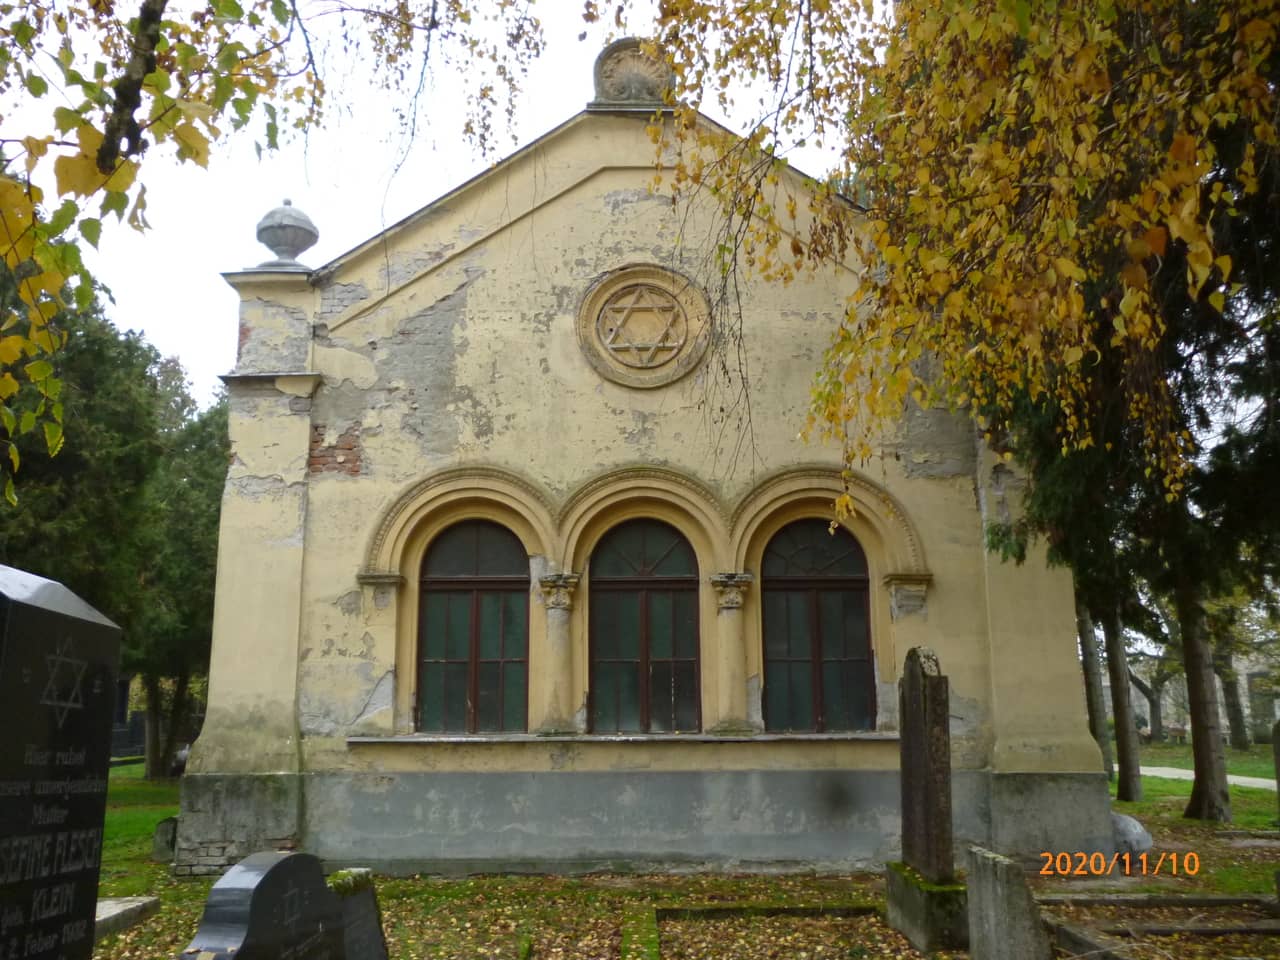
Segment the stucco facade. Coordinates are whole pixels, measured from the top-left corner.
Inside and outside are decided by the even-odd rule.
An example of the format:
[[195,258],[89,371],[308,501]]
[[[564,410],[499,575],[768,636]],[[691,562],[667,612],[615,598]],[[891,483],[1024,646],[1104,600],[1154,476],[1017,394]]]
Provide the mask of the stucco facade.
[[[800,440],[811,381],[859,266],[802,277],[786,287],[747,279],[741,300],[752,429],[744,453],[739,422],[720,418],[722,349],[704,323],[714,210],[676,207],[652,192],[651,106],[600,101],[494,168],[318,271],[278,265],[226,275],[242,298],[238,365],[228,379],[234,456],[224,494],[208,715],[183,779],[178,870],[210,873],[261,847],[296,844],[333,864],[361,863],[399,871],[682,864],[852,867],[878,864],[898,849],[896,677],[908,647],[933,647],[951,681],[957,837],[1020,851],[1107,848],[1111,829],[1098,749],[1088,735],[1077,669],[1070,579],[1034,559],[1014,568],[983,550],[984,521],[1008,508],[1009,474],[984,451],[963,419],[918,410],[848,484],[857,509],[845,526],[864,551],[874,720],[864,730],[767,732],[761,557],[774,536],[797,519],[829,518],[842,485],[840,451]],[[673,733],[592,730],[592,554],[612,529],[642,517],[675,528],[696,557],[697,729]],[[515,535],[528,558],[526,729],[505,732],[423,731],[424,559],[445,530],[470,520],[488,520]],[[649,322],[644,343],[610,340]]]

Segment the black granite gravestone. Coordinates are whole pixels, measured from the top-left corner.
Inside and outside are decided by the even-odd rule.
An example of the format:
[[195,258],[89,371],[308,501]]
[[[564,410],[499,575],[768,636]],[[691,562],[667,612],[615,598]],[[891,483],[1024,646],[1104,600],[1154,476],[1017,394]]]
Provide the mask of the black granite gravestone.
[[88,960],[92,951],[119,646],[119,628],[58,583],[0,565],[0,958],[30,960]]
[[185,960],[198,956],[205,960],[345,960],[343,910],[339,898],[326,885],[319,860],[308,853],[264,852],[247,857],[221,877],[211,889],[196,936],[181,956]]

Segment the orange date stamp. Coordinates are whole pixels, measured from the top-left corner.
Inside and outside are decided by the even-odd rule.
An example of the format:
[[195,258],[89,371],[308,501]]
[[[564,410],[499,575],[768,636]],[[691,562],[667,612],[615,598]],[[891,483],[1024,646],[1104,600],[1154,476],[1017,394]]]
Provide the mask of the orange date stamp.
[[1042,851],[1038,855],[1044,862],[1039,872],[1041,876],[1160,876],[1195,876],[1201,868],[1200,856],[1196,852],[1132,853],[1116,853],[1108,857],[1100,852],[1052,852]]

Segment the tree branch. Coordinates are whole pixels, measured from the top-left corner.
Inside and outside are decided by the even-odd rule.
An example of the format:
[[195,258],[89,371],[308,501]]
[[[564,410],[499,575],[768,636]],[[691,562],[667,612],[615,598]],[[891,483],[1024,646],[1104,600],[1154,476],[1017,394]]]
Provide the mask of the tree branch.
[[97,165],[100,172],[110,174],[115,170],[124,144],[124,156],[141,153],[144,146],[135,113],[141,104],[141,90],[145,77],[156,69],[155,49],[160,37],[160,25],[167,0],[142,0],[133,47],[133,54],[122,76],[114,85],[115,101],[104,130],[104,139],[98,150]]

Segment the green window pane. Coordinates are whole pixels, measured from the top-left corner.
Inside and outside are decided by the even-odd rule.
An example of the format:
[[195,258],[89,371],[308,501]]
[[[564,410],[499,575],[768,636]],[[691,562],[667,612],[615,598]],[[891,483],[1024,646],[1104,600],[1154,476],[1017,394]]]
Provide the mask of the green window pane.
[[590,597],[590,654],[593,659],[615,657],[617,646],[617,604],[612,593],[601,590],[592,590]]
[[446,644],[445,657],[450,660],[467,660],[470,655],[471,608],[472,593],[468,592],[451,592],[444,595],[447,602]]
[[788,655],[793,658],[810,658],[812,654],[812,627],[810,615],[810,594],[806,591],[787,591],[784,595],[786,599],[787,617]]
[[650,654],[651,658],[664,659],[672,657],[674,652],[673,633],[674,607],[672,594],[668,591],[651,591],[648,595],[649,604],[648,615]]
[[479,659],[484,660],[495,660],[500,658],[502,654],[503,610],[502,595],[494,592],[480,592],[478,597],[479,613],[478,635],[479,643]]
[[624,732],[637,732],[642,731],[640,703],[640,673],[638,665],[626,664],[618,664],[616,668],[617,672],[617,685],[618,703],[617,708],[618,730]]
[[652,664],[650,675],[650,708],[649,715],[651,732],[672,732],[674,715],[673,679],[672,665],[668,662],[657,662]]
[[776,591],[769,591],[763,594],[763,622],[765,657],[771,659],[785,657],[789,648],[787,626],[787,611],[786,594]]
[[597,732],[612,732],[618,730],[617,707],[617,685],[615,663],[600,663],[595,666],[592,678],[593,688],[591,692],[592,712],[592,729]]
[[847,661],[826,661],[822,667],[822,690],[824,721],[825,729],[829,731],[845,731],[853,728],[850,710],[851,706],[847,685]]
[[424,663],[421,668],[419,679],[419,724],[422,731],[439,732],[444,729],[443,715],[444,699],[444,667],[438,664]]
[[640,655],[640,620],[641,594],[637,592],[616,592],[609,595],[615,607],[615,656],[621,659],[638,659]]
[[431,543],[424,562],[424,575],[431,578],[467,576],[474,573],[475,530],[473,524],[461,523],[448,528],[439,534]]
[[764,706],[766,729],[770,731],[787,731],[790,717],[787,676],[788,665],[784,662],[766,661],[764,696]]
[[874,704],[874,675],[871,663],[866,660],[846,662],[847,677],[846,682],[850,700],[849,716],[850,720],[850,729],[861,730],[875,729]]
[[844,631],[846,656],[859,659],[868,659],[870,654],[869,629],[867,618],[867,596],[865,590],[849,590],[844,592]]
[[819,619],[822,655],[825,661],[845,657],[845,612],[843,591],[822,590],[816,592]]
[[444,672],[444,705],[443,730],[451,732],[465,732],[467,728],[468,663],[448,663],[441,665]]
[[478,695],[476,727],[477,731],[498,731],[502,729],[501,716],[501,665],[497,663],[483,662],[477,666]]
[[696,664],[692,662],[681,662],[674,665],[674,688],[673,692],[675,723],[675,730],[682,732],[696,732],[699,728],[698,709],[699,695]]
[[527,638],[528,594],[523,592],[507,592],[502,595],[503,611],[503,637],[502,646],[504,659],[522,659],[526,657]]
[[675,530],[669,528],[650,538],[657,542],[650,547],[648,560],[655,576],[672,577],[697,577],[696,558],[688,542]]
[[524,663],[508,663],[503,666],[503,720],[502,729],[506,731],[525,731],[527,727],[527,671]]
[[798,663],[794,662],[789,665],[788,694],[790,713],[788,724],[789,729],[798,730],[815,730],[814,708],[812,690],[812,668],[808,662]]
[[430,659],[440,659],[444,658],[446,627],[447,604],[445,596],[437,593],[422,593],[422,657]]
[[696,591],[688,590],[674,592],[675,640],[675,656],[682,658],[696,659],[698,655],[698,595]]
[[517,537],[510,531],[496,524],[480,522],[478,526],[476,573],[480,576],[527,576],[529,572],[528,556],[525,549]]

